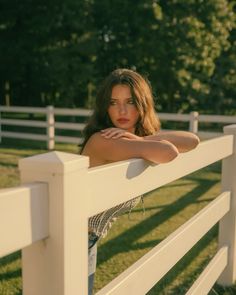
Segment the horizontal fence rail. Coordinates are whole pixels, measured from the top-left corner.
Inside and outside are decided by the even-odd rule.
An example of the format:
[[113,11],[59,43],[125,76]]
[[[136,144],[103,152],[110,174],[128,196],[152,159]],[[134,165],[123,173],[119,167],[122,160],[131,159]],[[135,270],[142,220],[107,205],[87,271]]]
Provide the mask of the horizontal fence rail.
[[[129,268],[95,295],[126,295],[133,294],[142,295],[147,293],[171,268],[196,244],[230,209],[230,192],[225,192],[215,200],[188,221],[136,262]],[[149,277],[145,277],[145,280],[140,280],[147,272]],[[169,253],[174,253],[174,255],[169,255]]]
[[[135,160],[119,162],[89,169],[89,180],[93,185],[89,188],[92,206],[89,209],[89,215],[93,215],[128,200],[133,196],[141,195],[147,192],[171,182],[222,159],[232,154],[233,148],[233,135],[227,135],[221,137],[206,141],[199,144],[198,148],[187,153],[180,154],[174,161],[160,165],[151,165],[147,162],[142,160]],[[105,186],[101,185],[105,179],[109,179]],[[114,190],[114,187],[118,187],[118,190]],[[96,198],[99,194],[100,198]],[[214,153],[210,152],[212,149]]]
[[158,113],[158,117],[163,120],[177,121],[188,122],[190,120],[191,116],[191,114],[180,114],[164,113]]
[[83,129],[85,126],[85,124],[75,123],[62,123],[56,122],[55,125],[56,128],[59,129],[77,130],[83,130]]
[[49,236],[48,217],[48,188],[47,184],[39,183],[35,183],[22,186],[12,189],[5,189],[0,191],[0,234],[1,238],[0,249],[0,257],[21,249],[35,242],[45,238]]
[[[61,152],[51,152],[30,157],[20,160],[19,165],[23,187],[0,190],[0,233],[4,238],[4,242],[0,246],[0,256],[5,255],[22,248],[23,282],[23,295],[57,295],[88,294],[88,218],[100,212],[171,182],[218,161],[223,159],[222,172],[222,193],[205,207],[127,269],[99,291],[96,295],[128,295],[133,294],[142,295],[148,292],[211,228],[219,222],[219,246],[218,251],[188,291],[187,295],[207,294],[217,280],[224,284],[233,284],[236,277],[236,201],[236,125],[224,127],[224,136],[203,142],[195,149],[187,153],[182,153],[174,160],[168,163],[156,165],[140,159],[131,159],[97,167],[89,168],[89,157]],[[9,215],[14,217],[9,220]],[[4,226],[9,223],[9,227]]]
[[187,295],[197,295],[201,294],[202,295],[206,294],[207,295],[225,268],[227,264],[228,258],[228,247],[222,247],[217,253],[207,266],[200,276],[195,282],[191,288],[190,288],[186,294]]
[[4,125],[13,125],[20,126],[37,127],[47,127],[47,123],[42,121],[26,120],[7,119],[1,119],[1,124]]
[[93,111],[88,109],[84,109],[80,108],[76,109],[63,109],[55,108],[54,111],[55,114],[58,115],[70,115],[79,116],[83,116],[87,117],[92,115]]
[[202,139],[209,139],[217,137],[222,136],[222,133],[218,132],[210,132],[204,131],[200,131],[196,133],[198,134],[198,136]]
[[82,138],[78,138],[65,136],[60,136],[56,135],[55,138],[56,141],[59,142],[64,142],[78,144],[80,144],[84,141],[83,140]]
[[2,112],[6,112],[23,113],[41,113],[45,114],[47,111],[45,107],[28,107],[12,106],[0,106],[0,111]]
[[[48,149],[54,149],[55,142],[61,142],[79,144],[83,143],[83,138],[81,136],[81,131],[85,128],[85,123],[79,123],[57,122],[57,116],[69,116],[87,118],[92,115],[93,111],[89,109],[75,108],[77,109],[61,108],[55,108],[51,106],[45,107],[18,107],[14,106],[10,107],[6,106],[0,106],[0,140],[5,137],[12,138],[17,138],[46,141]],[[206,115],[199,114],[198,112],[192,112],[187,114],[158,113],[158,117],[162,120],[181,122],[189,122],[189,130],[199,135],[203,139],[211,139],[222,135],[221,132],[200,131],[198,126],[200,122],[219,123],[236,123],[236,116]],[[1,125],[6,126],[12,126],[41,127],[46,129],[46,134],[34,134],[34,136],[31,134],[21,132],[1,131]],[[35,120],[13,119],[9,119],[1,118],[1,113],[17,113],[42,114],[47,118],[43,121]],[[56,135],[56,130],[69,130],[78,131],[78,134],[73,136],[65,135]]]
[[202,122],[219,123],[224,123],[231,124],[236,123],[236,116],[229,116],[213,115],[201,115],[200,113],[199,117],[199,121]]
[[39,134],[25,133],[9,132],[4,131],[0,134],[4,137],[11,138],[27,139],[36,140],[40,140],[44,141],[45,139],[45,142],[48,138],[48,136],[46,135]]

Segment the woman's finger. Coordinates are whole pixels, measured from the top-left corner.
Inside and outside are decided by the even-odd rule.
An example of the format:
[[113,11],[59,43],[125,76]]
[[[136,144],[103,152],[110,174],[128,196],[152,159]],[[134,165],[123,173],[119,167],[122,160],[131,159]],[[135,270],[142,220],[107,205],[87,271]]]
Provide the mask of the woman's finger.
[[100,133],[105,134],[110,134],[110,133],[115,131],[116,130],[118,129],[116,128],[108,128],[100,131],[102,132]]
[[107,128],[109,129],[105,129],[101,131],[101,135],[105,137],[110,137],[108,138],[115,136],[115,135],[124,133],[124,130],[117,128]]
[[124,131],[124,129],[113,127],[110,128],[102,129],[101,132],[106,132],[110,131],[119,130]]
[[110,132],[107,134],[105,134],[105,137],[108,138],[121,137],[124,133],[124,131],[122,130],[114,130]]
[[115,138],[113,139],[121,138],[136,139],[140,139],[142,138],[138,136],[123,129],[117,128],[109,128],[101,130],[101,135],[106,138]]
[[125,137],[125,132],[120,133],[122,132],[115,134],[112,136],[112,138],[117,139],[118,138]]
[[101,133],[102,136],[110,136],[108,135],[112,134],[112,132],[115,132],[111,130],[113,129],[108,129],[110,130],[106,130]]

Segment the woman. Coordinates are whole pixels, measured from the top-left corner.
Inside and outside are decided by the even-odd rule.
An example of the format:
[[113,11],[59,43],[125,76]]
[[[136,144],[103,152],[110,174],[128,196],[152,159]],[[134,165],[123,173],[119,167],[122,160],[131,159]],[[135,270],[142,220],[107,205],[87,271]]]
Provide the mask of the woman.
[[[178,131],[172,131],[166,132],[160,131],[160,124],[154,109],[154,103],[150,84],[141,75],[134,71],[127,69],[117,69],[110,74],[103,82],[98,93],[94,112],[84,131],[84,142],[80,153],[90,157],[90,167],[101,165],[117,161],[126,160],[132,158],[141,158],[158,164],[168,162],[177,157],[180,152],[186,152],[194,148],[198,145],[199,141],[198,137],[190,132]],[[129,201],[119,205],[90,218],[89,221],[89,294],[92,294],[93,279],[96,267],[96,243],[98,239],[106,234],[114,218],[132,209],[139,201],[141,197],[137,197]]]

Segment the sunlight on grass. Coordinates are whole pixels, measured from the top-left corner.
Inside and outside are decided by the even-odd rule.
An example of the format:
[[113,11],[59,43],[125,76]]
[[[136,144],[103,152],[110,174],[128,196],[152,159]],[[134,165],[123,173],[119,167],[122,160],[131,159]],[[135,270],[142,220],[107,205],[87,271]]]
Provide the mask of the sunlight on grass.
[[[219,182],[220,178],[220,170],[219,165],[216,173],[209,168],[205,168],[205,172],[197,172],[150,193],[145,196],[145,214],[143,217],[141,205],[134,209],[129,220],[126,215],[121,217],[114,225],[107,237],[99,243],[98,266],[96,276],[95,289],[98,290],[136,261],[136,260],[142,256],[199,211],[218,195],[220,190]],[[179,266],[170,272],[158,285],[151,290],[148,294],[185,294],[178,289],[178,293],[170,293],[183,282],[185,277],[189,278],[191,285],[196,275],[191,275],[192,269],[197,269],[202,260],[206,260],[212,256],[216,248],[216,240],[213,245],[202,253],[197,256],[195,252],[190,256],[192,260],[196,256],[189,266],[181,270],[185,259],[187,259],[187,255],[179,262]]]
[[21,265],[20,252],[16,252],[12,254],[7,256],[0,259],[0,294],[3,295],[19,295],[23,292],[21,292],[22,287],[21,272]]

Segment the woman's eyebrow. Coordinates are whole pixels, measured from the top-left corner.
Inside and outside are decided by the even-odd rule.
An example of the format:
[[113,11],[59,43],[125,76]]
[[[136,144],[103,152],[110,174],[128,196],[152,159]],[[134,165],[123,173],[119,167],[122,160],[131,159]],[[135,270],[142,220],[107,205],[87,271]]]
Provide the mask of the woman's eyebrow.
[[[127,97],[129,98],[125,98],[125,100],[129,100],[134,98],[132,97]],[[110,99],[113,100],[118,100],[120,99],[114,98],[111,97]]]

